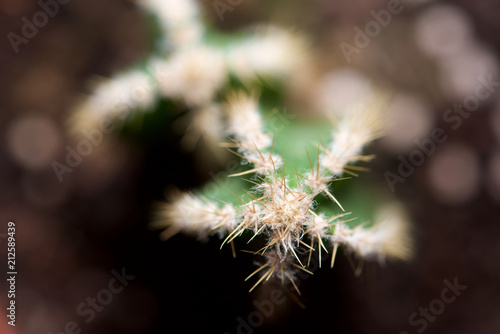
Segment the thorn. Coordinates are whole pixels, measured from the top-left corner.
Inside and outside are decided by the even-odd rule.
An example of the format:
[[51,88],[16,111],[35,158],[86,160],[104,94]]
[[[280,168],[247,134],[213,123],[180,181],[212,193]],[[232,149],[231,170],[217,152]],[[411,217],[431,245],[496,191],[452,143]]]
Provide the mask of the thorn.
[[249,291],[250,292],[254,290],[255,288],[256,287],[264,280],[269,272],[269,271],[261,277]]
[[346,211],[344,209],[338,200],[325,188],[323,191],[340,207],[342,211]]
[[311,275],[313,275],[313,272],[310,271],[292,262],[287,262],[291,265],[294,266],[303,271]]
[[301,295],[300,290],[298,288],[290,274],[289,274],[287,270],[285,270],[285,273],[290,280],[298,294],[299,294],[300,297]]
[[285,286],[286,291],[291,297],[298,305],[301,309],[305,309],[306,307],[298,298],[298,297]]
[[344,171],[346,169],[353,170],[357,171],[366,172],[370,171],[370,169],[366,167],[358,166],[349,165],[345,165],[344,167]]
[[234,174],[228,175],[228,177],[235,177],[244,175],[253,173],[258,171],[258,169],[256,168],[255,168],[242,172]]
[[344,173],[351,175],[355,177],[358,177],[359,175],[355,173],[345,169],[345,168],[343,169]]
[[309,267],[310,266],[310,262],[312,254],[313,248],[312,249],[314,240],[311,237],[311,244],[309,253],[307,266]]
[[312,173],[313,171],[313,167],[312,162],[310,158],[310,156],[308,152],[306,145],[305,148],[308,158],[311,170]]
[[339,244],[336,241],[334,244],[334,248],[332,253],[331,262],[331,268],[333,268],[335,259],[337,252]]
[[234,242],[232,240],[231,242],[231,246],[233,258],[236,258],[236,254]]
[[270,156],[272,156],[274,149],[275,140],[276,136],[276,129],[275,132],[273,134],[273,139],[270,151]]
[[264,227],[265,228],[266,225],[263,225],[254,235],[247,243],[247,244],[251,242],[261,231]]
[[244,205],[246,204],[243,200],[239,198],[236,194],[227,187],[225,188],[234,196]]
[[[246,281],[256,274],[257,273],[269,265],[267,262],[266,264],[265,264],[258,268],[247,277],[244,281]],[[241,250],[244,252],[248,252],[250,251]],[[254,252],[249,252],[252,253]]]
[[295,257],[302,267],[303,268],[305,267],[300,260],[297,255],[293,248],[294,247],[290,247],[291,250]]
[[298,241],[306,247],[314,251],[315,250],[312,246],[312,245],[310,246],[301,240]]

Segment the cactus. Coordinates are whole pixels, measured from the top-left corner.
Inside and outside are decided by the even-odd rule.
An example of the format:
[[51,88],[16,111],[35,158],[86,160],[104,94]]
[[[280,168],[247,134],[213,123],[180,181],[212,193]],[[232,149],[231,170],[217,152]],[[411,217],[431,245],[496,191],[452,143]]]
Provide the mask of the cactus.
[[[314,251],[318,253],[321,267],[322,254],[329,253],[332,268],[338,248],[364,259],[407,259],[411,254],[411,244],[404,214],[400,208],[392,206],[372,223],[356,218],[356,210],[364,211],[363,218],[370,219],[373,204],[359,198],[371,196],[370,189],[361,187],[344,204],[337,194],[345,194],[351,178],[366,170],[364,165],[375,157],[363,154],[364,147],[382,135],[384,122],[383,107],[384,99],[377,93],[367,96],[338,119],[330,114],[323,115],[291,114],[283,107],[289,81],[293,81],[295,72],[310,61],[304,38],[293,35],[287,30],[271,26],[256,28],[253,33],[222,34],[202,23],[196,2],[185,0],[145,0],[138,2],[155,20],[153,53],[145,62],[110,79],[103,79],[95,87],[93,93],[76,108],[72,123],[75,132],[94,126],[105,118],[116,121],[145,117],[145,113],[178,115],[187,111],[191,120],[179,144],[191,150],[201,138],[217,156],[222,148],[230,151],[239,168],[235,171],[229,172],[222,182],[212,182],[195,191],[171,191],[169,200],[162,205],[150,227],[163,230],[159,236],[165,240],[180,232],[204,239],[211,235],[218,235],[221,240],[221,248],[229,244],[235,257],[238,240],[244,240],[251,245],[257,240],[264,245],[251,252],[265,260],[247,279],[256,279],[250,291],[275,275],[285,284],[291,284],[300,295],[295,280],[297,270],[313,274],[307,269]],[[277,117],[285,121],[276,126]]]
[[[307,271],[314,250],[318,253],[320,267],[322,252],[330,253],[332,267],[339,246],[361,258],[382,260],[389,258],[407,259],[410,255],[410,244],[404,215],[394,207],[369,226],[353,223],[358,220],[351,213],[346,211],[335,195],[333,184],[339,181],[349,182],[344,175],[356,176],[364,167],[352,164],[359,161],[364,162],[373,159],[372,155],[362,155],[362,148],[379,135],[380,127],[379,116],[371,112],[377,108],[359,107],[339,122],[337,128],[327,123],[331,130],[330,142],[324,147],[310,142],[309,146],[316,147],[315,155],[305,147],[290,147],[290,152],[281,152],[277,148],[286,146],[288,137],[264,132],[260,113],[253,97],[240,92],[229,99],[226,108],[228,123],[226,130],[231,140],[224,144],[240,160],[245,170],[227,176],[232,182],[223,182],[214,196],[214,184],[207,185],[204,189],[211,189],[211,198],[203,188],[197,192],[174,192],[169,202],[164,205],[153,227],[166,229],[161,233],[162,240],[180,232],[203,238],[215,234],[223,238],[222,245],[231,244],[234,253],[234,242],[240,238],[250,242],[258,237],[265,245],[252,253],[266,258],[264,264],[251,274],[247,279],[260,272],[260,277],[250,291],[260,283],[275,275],[285,283],[295,284],[293,277],[296,270]],[[319,130],[321,126],[315,123],[313,128]],[[298,120],[296,125],[299,130],[302,126]],[[287,160],[287,153],[294,157]],[[354,206],[366,206],[361,202]],[[307,261],[301,258],[307,253]]]

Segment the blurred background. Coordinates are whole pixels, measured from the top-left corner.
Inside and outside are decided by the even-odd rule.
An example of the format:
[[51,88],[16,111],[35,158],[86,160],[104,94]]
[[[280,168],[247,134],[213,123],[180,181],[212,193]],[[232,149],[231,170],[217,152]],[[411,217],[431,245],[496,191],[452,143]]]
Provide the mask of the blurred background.
[[[293,94],[293,101],[334,109],[365,94],[367,81],[381,83],[393,92],[387,137],[376,141],[368,150],[378,156],[371,164],[371,172],[360,177],[390,192],[384,172],[397,172],[401,156],[406,160],[417,147],[414,140],[426,140],[435,128],[442,128],[447,138],[404,182],[395,183],[394,196],[403,203],[411,218],[416,254],[409,263],[367,263],[361,276],[356,279],[346,257],[338,256],[335,269],[323,268],[301,283],[303,309],[289,297],[260,326],[239,327],[254,310],[253,302],[268,298],[272,284],[248,294],[249,284],[243,280],[253,268],[251,255],[242,254],[234,261],[229,247],[219,251],[219,239],[204,243],[180,235],[161,243],[157,231],[148,231],[153,202],[163,200],[165,187],[172,185],[185,189],[198,186],[219,170],[212,165],[201,169],[195,153],[179,149],[179,136],[164,135],[142,143],[112,134],[60,183],[50,163],[65,160],[67,145],[76,146],[66,126],[74,104],[89,91],[89,80],[96,76],[110,76],[145,58],[150,50],[147,18],[132,1],[73,0],[59,7],[59,12],[15,53],[7,37],[0,38],[0,264],[6,274],[7,242],[7,222],[15,221],[17,232],[17,327],[6,326],[7,285],[2,278],[0,333],[80,333],[67,323],[75,322],[82,333],[166,333],[180,330],[191,333],[311,333],[315,332],[364,333],[492,333],[500,332],[500,111],[499,72],[500,2],[492,0],[432,1],[402,1],[399,13],[364,47],[356,46],[354,27],[362,28],[392,1],[334,1],[320,0],[286,1],[243,0],[224,13],[222,21],[215,8],[215,1],[202,0],[204,18],[220,30],[235,31],[256,23],[272,23],[303,32],[309,39],[314,61],[305,84]],[[0,5],[1,36],[20,32],[24,16],[29,17],[41,9],[34,0],[1,0]],[[408,317],[440,298],[446,281],[456,280],[467,288],[424,326],[412,324]],[[76,309],[90,298],[102,297],[115,272],[133,276],[124,288],[88,322]],[[449,110],[475,96],[479,78],[490,80],[490,97],[480,100],[475,110],[451,121]],[[353,45],[357,51],[346,55],[341,43]]]

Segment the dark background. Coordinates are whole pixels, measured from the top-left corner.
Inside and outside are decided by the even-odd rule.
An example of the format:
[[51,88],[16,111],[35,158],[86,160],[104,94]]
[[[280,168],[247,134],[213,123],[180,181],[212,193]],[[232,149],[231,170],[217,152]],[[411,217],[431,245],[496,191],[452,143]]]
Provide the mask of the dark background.
[[[51,159],[64,160],[66,145],[75,145],[67,130],[66,120],[76,99],[89,91],[88,80],[95,75],[109,76],[145,57],[150,47],[146,39],[146,18],[131,2],[114,0],[102,1],[72,0],[15,55],[5,35],[10,31],[19,32],[22,18],[40,10],[32,0],[1,0],[0,5],[0,135],[0,233],[6,233],[7,221],[15,221],[17,230],[17,319],[15,328],[6,328],[2,319],[0,326],[1,333],[60,333],[69,321],[76,321],[84,333],[166,333],[182,331],[189,333],[237,333],[238,317],[246,319],[253,310],[252,301],[267,299],[271,290],[283,288],[274,281],[248,294],[251,283],[243,280],[254,269],[252,257],[244,253],[233,259],[229,248],[219,249],[219,239],[204,243],[179,235],[165,242],[158,240],[158,232],[147,230],[153,203],[163,199],[164,186],[173,184],[185,189],[196,186],[207,179],[208,172],[199,167],[194,156],[179,149],[174,135],[165,134],[153,142],[141,142],[111,137],[60,184],[50,166]],[[469,287],[433,321],[429,323],[425,333],[496,333],[500,331],[500,244],[499,169],[490,166],[500,152],[491,119],[497,111],[496,97],[486,102],[455,132],[438,116],[455,102],[435,89],[438,79],[433,61],[418,52],[412,44],[411,24],[419,14],[439,1],[430,1],[407,9],[352,65],[376,80],[418,92],[427,97],[435,114],[434,126],[444,128],[449,138],[447,144],[466,145],[474,155],[478,173],[471,195],[457,203],[438,197],[431,177],[432,157],[402,184],[398,185],[395,194],[407,209],[412,220],[416,254],[409,263],[366,264],[362,276],[356,279],[345,256],[338,256],[334,270],[322,268],[301,283],[303,309],[285,292],[286,300],[254,333],[312,333],[316,332],[341,333],[415,333],[418,327],[409,326],[408,317],[440,296],[446,278]],[[256,22],[273,22],[302,29],[311,36],[320,69],[346,66],[338,47],[340,41],[352,39],[352,27],[368,21],[370,10],[385,8],[385,1],[249,1],[226,13],[224,22],[219,20],[210,1],[203,1],[207,20],[227,31]],[[475,39],[487,45],[497,60],[500,43],[500,4],[493,0],[465,1],[453,2],[465,11],[473,25]],[[76,312],[77,306],[106,287],[115,269],[136,277],[88,325]],[[370,173],[362,177],[387,191],[383,171],[397,169],[397,156],[378,142],[369,149],[378,154]],[[6,240],[1,238],[2,269],[6,267]],[[20,129],[13,125],[27,120],[31,125]],[[452,164],[445,173],[458,173]],[[7,294],[1,292],[2,306]]]

